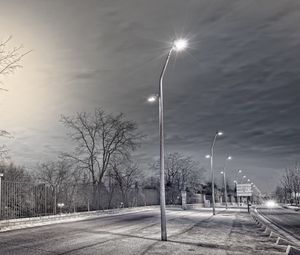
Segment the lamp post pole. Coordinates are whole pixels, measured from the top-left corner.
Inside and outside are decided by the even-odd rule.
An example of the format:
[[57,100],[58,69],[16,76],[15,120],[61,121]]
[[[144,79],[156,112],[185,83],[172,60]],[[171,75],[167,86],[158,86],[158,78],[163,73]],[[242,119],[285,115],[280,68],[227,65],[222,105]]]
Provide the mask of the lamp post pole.
[[224,191],[225,201],[226,209],[228,209],[228,204],[227,191],[226,176],[226,165],[227,161],[232,160],[232,156],[228,156],[226,159],[225,163],[224,164],[223,171],[220,173],[223,174],[224,180]]
[[160,147],[160,200],[161,222],[161,240],[163,241],[167,241],[166,216],[165,193],[165,186],[164,165],[164,120],[163,116],[164,110],[163,89],[163,80],[166,69],[167,66],[171,55],[173,50],[173,46],[168,53],[168,54],[164,65],[162,71],[160,78],[159,87],[159,125]]
[[215,177],[214,174],[213,165],[214,151],[214,147],[216,140],[217,136],[221,136],[223,133],[219,131],[217,131],[214,137],[211,148],[210,161],[211,172],[212,178],[211,186],[212,192],[212,201],[213,211],[213,215],[215,215],[215,196],[214,181]]
[[[159,126],[160,148],[160,200],[161,222],[161,241],[167,241],[166,215],[165,191],[165,187],[164,164],[164,159],[165,155],[164,144],[164,108],[163,85],[163,81],[164,77],[171,55],[173,51],[181,51],[187,46],[187,42],[182,39],[174,41],[172,46],[168,53],[160,76],[159,83],[159,93],[158,97],[159,105]],[[155,101],[155,97],[152,97],[147,100],[151,102]]]

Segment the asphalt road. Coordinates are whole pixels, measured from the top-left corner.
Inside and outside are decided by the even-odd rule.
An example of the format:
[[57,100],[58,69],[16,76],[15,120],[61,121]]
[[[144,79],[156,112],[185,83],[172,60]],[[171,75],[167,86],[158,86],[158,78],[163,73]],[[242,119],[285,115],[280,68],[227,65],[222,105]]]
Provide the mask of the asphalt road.
[[263,207],[258,209],[258,211],[270,221],[278,227],[282,229],[292,235],[292,236],[300,241],[300,212],[297,212],[291,209],[286,209],[281,207],[269,208],[263,208]]
[[59,255],[70,254],[75,255],[84,254],[137,255],[148,255],[152,254],[161,255],[169,254],[176,255],[190,255],[201,254],[220,255],[233,254],[237,255],[254,254],[283,254],[281,248],[270,242],[269,238],[262,236],[253,220],[246,211],[230,210],[217,211],[217,216],[212,216],[211,210],[190,210],[172,209],[167,211],[168,242],[160,242],[160,216],[158,209],[108,216],[73,222],[49,225],[0,233],[0,255],[22,255],[52,254]]

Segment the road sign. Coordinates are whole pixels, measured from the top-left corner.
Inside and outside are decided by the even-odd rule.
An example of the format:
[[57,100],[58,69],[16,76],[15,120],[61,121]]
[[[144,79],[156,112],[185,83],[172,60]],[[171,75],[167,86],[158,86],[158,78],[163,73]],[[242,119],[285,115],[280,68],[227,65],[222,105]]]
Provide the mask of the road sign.
[[250,184],[237,184],[237,196],[243,196],[247,197],[248,196],[252,196],[252,185]]

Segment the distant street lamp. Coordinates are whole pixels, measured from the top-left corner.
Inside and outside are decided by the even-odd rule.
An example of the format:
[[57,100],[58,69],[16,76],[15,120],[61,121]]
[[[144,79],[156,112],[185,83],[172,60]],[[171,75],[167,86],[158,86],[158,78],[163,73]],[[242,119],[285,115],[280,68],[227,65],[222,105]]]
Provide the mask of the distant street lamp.
[[165,195],[165,191],[164,168],[164,153],[165,155],[164,147],[164,120],[163,116],[164,110],[163,111],[164,106],[163,93],[163,80],[166,69],[170,58],[173,51],[180,51],[184,50],[187,46],[187,41],[184,39],[179,39],[174,41],[172,46],[169,51],[167,56],[160,76],[159,85],[159,96],[152,96],[148,98],[147,102],[155,102],[158,98],[159,104],[159,124],[160,146],[160,200],[161,222],[161,241],[167,241],[166,215]]
[[215,179],[214,174],[213,165],[214,151],[214,147],[216,140],[217,136],[222,136],[223,134],[223,132],[219,131],[218,130],[215,134],[211,147],[210,162],[211,171],[212,179],[211,187],[212,189],[212,201],[213,211],[213,215],[215,215],[215,198],[214,181],[214,177]]
[[244,178],[245,180],[246,176],[245,174],[242,178],[241,183],[242,185],[244,182]]
[[62,208],[64,207],[64,203],[58,203],[57,205],[60,209],[60,214],[62,214]]

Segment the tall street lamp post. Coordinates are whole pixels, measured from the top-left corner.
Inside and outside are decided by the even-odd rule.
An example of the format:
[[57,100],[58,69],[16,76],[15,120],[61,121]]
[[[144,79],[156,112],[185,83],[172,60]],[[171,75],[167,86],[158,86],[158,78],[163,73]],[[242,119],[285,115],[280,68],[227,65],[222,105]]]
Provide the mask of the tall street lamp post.
[[228,156],[226,160],[224,165],[223,170],[221,173],[223,175],[224,179],[224,189],[225,201],[226,209],[228,209],[227,193],[227,189],[226,178],[226,163],[228,160],[232,160],[232,157],[230,156]]
[[211,146],[210,163],[211,172],[212,178],[211,186],[212,192],[212,201],[213,211],[213,215],[215,215],[215,196],[214,181],[215,177],[214,174],[213,165],[214,151],[214,147],[216,140],[217,136],[219,136],[223,135],[223,132],[219,131],[217,131],[215,135]]
[[[170,58],[173,51],[181,51],[187,47],[187,41],[183,39],[178,40],[174,41],[172,46],[168,53],[160,76],[159,83],[159,93],[158,97],[159,105],[159,125],[160,147],[160,200],[161,222],[161,241],[167,241],[166,215],[165,193],[164,166],[164,157],[165,153],[164,148],[164,120],[163,115],[164,111],[163,88],[163,81],[166,69]],[[153,102],[157,99],[153,96],[148,98],[148,102]]]

